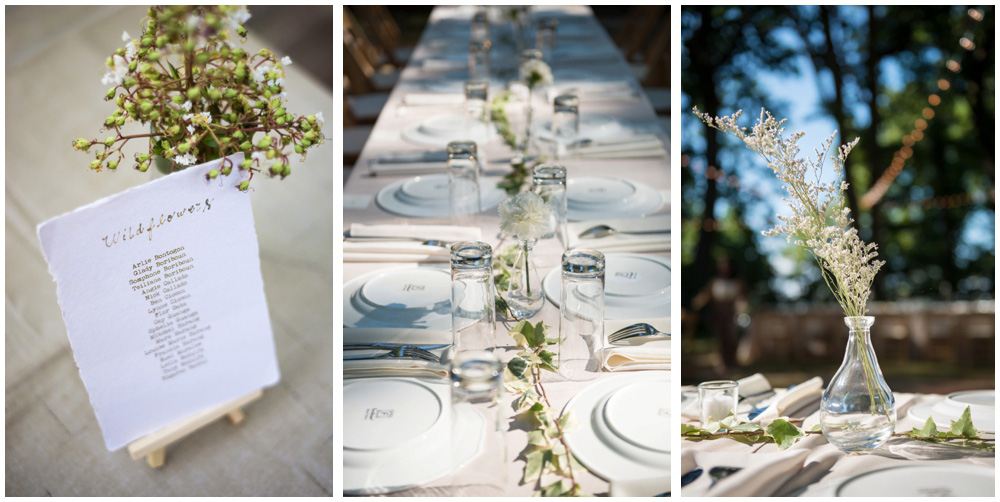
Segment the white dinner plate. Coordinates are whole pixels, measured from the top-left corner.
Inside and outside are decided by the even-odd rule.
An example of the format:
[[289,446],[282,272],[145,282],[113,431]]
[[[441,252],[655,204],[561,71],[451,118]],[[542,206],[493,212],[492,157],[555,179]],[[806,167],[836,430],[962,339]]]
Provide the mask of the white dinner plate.
[[[569,412],[580,427],[566,433],[566,440],[576,457],[593,473],[611,482],[633,479],[645,479],[664,476],[664,486],[659,488],[658,494],[670,490],[670,475],[670,373],[666,371],[643,371],[604,378],[586,387],[568,402],[564,410]],[[634,444],[649,441],[646,445]]]
[[343,327],[377,327],[381,328],[396,327],[403,328],[408,327],[441,330],[451,330],[451,282],[450,271],[447,267],[435,266],[418,266],[414,264],[371,272],[355,278],[344,285],[343,308]]
[[[647,317],[663,317],[669,315],[670,297],[669,293],[670,279],[670,266],[667,258],[652,255],[617,253],[605,253],[605,319],[637,319]],[[542,281],[543,291],[550,302],[556,306],[560,306],[561,294],[561,270],[557,267],[548,273]]]
[[[430,174],[397,181],[385,187],[377,193],[375,198],[376,202],[383,210],[399,215],[411,217],[449,217],[448,192],[448,181],[447,174]],[[480,193],[482,208],[486,210],[500,203],[506,196],[506,192],[497,187],[497,180],[492,178],[480,178]]]
[[652,186],[640,182],[607,177],[600,178],[582,177],[567,180],[567,219],[571,221],[582,221],[612,218],[635,218],[642,217],[655,213],[663,204],[663,195]]
[[[578,137],[582,139],[589,139],[595,142],[604,142],[625,141],[633,138],[638,134],[648,134],[648,130],[638,127],[633,123],[609,116],[597,114],[581,114],[579,124]],[[552,141],[551,117],[535,123],[534,132],[538,138],[547,141]]]
[[[344,380],[343,408],[344,446],[344,493],[349,495],[389,493],[425,484],[453,472],[453,465],[462,465],[481,453],[485,429],[485,420],[472,406],[464,405],[452,408],[449,395],[449,381],[441,379],[395,378],[366,378]],[[450,449],[453,422],[458,432],[457,463],[452,463]]]
[[951,422],[959,419],[967,406],[969,407],[973,423],[977,430],[995,432],[995,390],[974,390],[953,393],[940,400],[934,401],[926,401],[911,407],[907,410],[907,415],[925,423],[928,417],[933,416],[936,425],[940,428],[949,429]]
[[430,117],[404,127],[401,134],[403,138],[413,143],[423,146],[446,147],[449,142],[460,140],[468,140],[473,141],[480,145],[484,145],[492,140],[493,135],[485,124],[480,122],[467,128],[465,118],[460,114],[442,114]]
[[965,465],[925,464],[923,465],[910,465],[886,468],[857,475],[847,479],[837,489],[836,495],[842,497],[940,497],[945,496],[960,497],[995,496],[995,474],[993,469],[982,466]]
[[[450,93],[464,96],[464,82],[470,79],[467,69],[451,71],[436,76],[423,79],[415,82],[419,87],[425,90],[442,93]],[[506,84],[504,81],[496,77],[491,77],[490,82],[491,93],[495,90],[502,89]]]

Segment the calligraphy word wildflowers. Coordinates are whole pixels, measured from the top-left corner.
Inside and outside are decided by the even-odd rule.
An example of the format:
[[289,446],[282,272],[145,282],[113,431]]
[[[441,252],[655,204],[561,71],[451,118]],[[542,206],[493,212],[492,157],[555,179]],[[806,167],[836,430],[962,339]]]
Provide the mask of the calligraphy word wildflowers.
[[[246,190],[255,173],[263,172],[283,179],[290,174],[289,156],[294,152],[304,159],[308,149],[322,143],[323,114],[296,116],[286,109],[285,68],[293,63],[289,57],[278,58],[266,48],[252,55],[233,44],[231,37],[235,35],[245,41],[246,31],[243,25],[251,16],[244,6],[172,6],[149,7],[141,35],[134,39],[125,31],[121,37],[126,46],[117,50],[108,58],[102,84],[110,86],[105,97],[118,107],[105,119],[103,129],[111,133],[103,140],[79,138],[73,144],[74,149],[94,154],[89,168],[99,171],[105,168],[115,170],[126,159],[121,149],[132,139],[149,138],[149,151],[134,156],[134,167],[145,173],[156,156],[169,161],[171,171],[222,157],[221,169],[208,172],[210,178],[230,174],[234,166],[250,175],[238,188]],[[150,134],[122,134],[122,127],[131,121],[149,126]],[[235,166],[226,157],[239,152],[245,153],[245,160]]]
[[848,155],[859,140],[840,146],[832,158],[835,174],[833,181],[822,182],[822,171],[838,131],[833,132],[814,153],[814,158],[800,158],[798,142],[805,134],[799,131],[785,138],[784,120],[779,121],[763,108],[756,124],[749,130],[736,124],[743,110],[727,117],[712,117],[694,107],[694,113],[709,126],[738,138],[765,160],[790,196],[784,199],[793,211],[791,216],[777,216],[781,224],[762,233],[771,236],[785,234],[790,243],[808,248],[817,263],[826,283],[848,317],[864,316],[874,277],[885,262],[877,260],[877,245],[863,241],[854,227],[849,208],[845,206],[844,197],[848,184],[844,179],[844,164]]

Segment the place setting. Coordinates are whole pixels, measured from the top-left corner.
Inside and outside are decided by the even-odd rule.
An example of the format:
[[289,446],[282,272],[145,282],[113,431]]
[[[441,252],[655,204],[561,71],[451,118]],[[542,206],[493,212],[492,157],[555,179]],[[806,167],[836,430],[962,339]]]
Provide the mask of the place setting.
[[641,218],[654,214],[664,205],[664,199],[660,191],[643,182],[610,177],[579,177],[568,179],[566,183],[567,211],[567,219],[571,221],[585,221],[610,218]]

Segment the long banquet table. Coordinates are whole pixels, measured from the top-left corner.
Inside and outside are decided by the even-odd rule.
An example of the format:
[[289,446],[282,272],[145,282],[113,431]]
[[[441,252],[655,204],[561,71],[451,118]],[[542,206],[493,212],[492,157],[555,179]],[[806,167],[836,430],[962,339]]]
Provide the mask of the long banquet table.
[[[407,177],[403,176],[371,175],[367,168],[368,162],[381,152],[421,151],[427,149],[401,140],[401,129],[416,120],[442,112],[436,107],[406,107],[402,100],[408,92],[425,92],[418,83],[434,78],[437,73],[423,68],[419,61],[434,55],[427,42],[434,38],[435,31],[445,26],[464,22],[467,26],[473,11],[468,7],[437,7],[432,12],[425,32],[374,126],[372,133],[344,187],[344,228],[349,228],[352,223],[381,224],[447,224],[447,219],[402,217],[385,211],[374,201],[375,194],[388,185]],[[670,181],[668,156],[650,158],[565,160],[568,180],[580,176],[619,176],[647,184],[662,192],[665,203],[655,214],[668,214]],[[623,101],[582,101],[581,119],[594,112],[639,123],[654,124],[656,119],[651,104],[640,91],[635,99]],[[519,485],[525,463],[517,457],[527,444],[527,431],[513,425],[507,434],[508,495],[529,496],[534,492],[534,484]],[[568,17],[578,24],[587,26],[589,39],[613,47],[613,42],[597,21],[589,7],[563,6],[533,9],[537,16],[542,9]],[[580,68],[604,76],[610,76],[638,87],[627,64],[620,55],[615,58],[553,65],[556,70],[567,67]],[[512,151],[497,137],[487,145],[477,145],[488,154],[487,173],[506,173]],[[484,240],[496,250],[511,243],[510,239],[500,239],[496,206],[480,214],[475,224],[483,230]],[[553,238],[539,242],[535,261],[542,277],[557,265],[564,248]],[[553,406],[559,410],[579,391],[590,383],[561,382],[546,383],[546,389]],[[343,278],[345,283],[362,275],[404,263],[351,261],[344,263]],[[588,472],[576,478],[585,493],[609,494],[609,482]],[[447,493],[446,481],[440,481],[397,493],[401,495],[431,495]],[[551,326],[558,326],[559,309],[547,303],[531,322],[542,320]],[[503,324],[497,323],[498,345],[514,345]],[[666,149],[669,144],[666,135],[659,129],[657,134]],[[506,395],[508,411],[515,396]],[[499,356],[505,361],[514,355],[510,352]],[[604,373],[598,378],[606,378],[612,373]],[[669,257],[669,253],[661,253],[657,256]],[[665,310],[659,317],[670,316]]]

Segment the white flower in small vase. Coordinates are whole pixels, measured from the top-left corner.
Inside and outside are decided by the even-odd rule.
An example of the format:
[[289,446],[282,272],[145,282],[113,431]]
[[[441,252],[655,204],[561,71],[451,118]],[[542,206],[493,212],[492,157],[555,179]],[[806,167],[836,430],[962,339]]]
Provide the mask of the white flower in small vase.
[[523,192],[505,200],[499,207],[500,228],[503,233],[515,237],[518,241],[518,254],[514,261],[515,266],[507,291],[500,292],[512,314],[518,318],[529,318],[539,311],[544,304],[544,297],[541,291],[537,269],[530,258],[530,253],[537,239],[543,235],[549,227],[551,208],[540,196],[532,192]]

